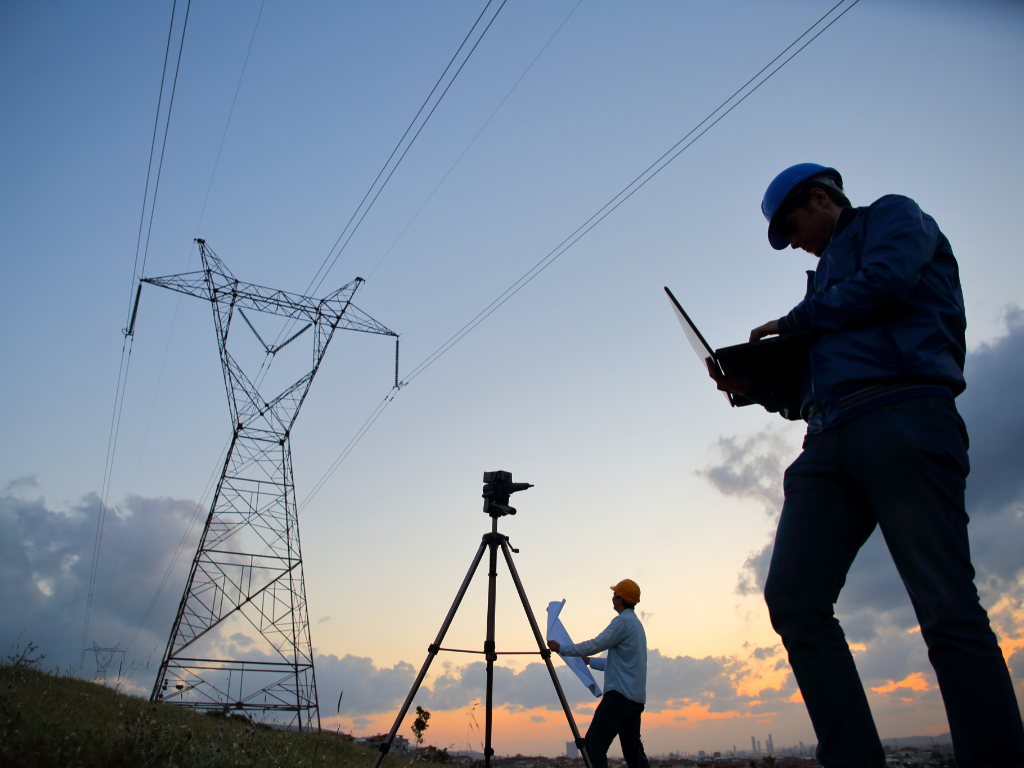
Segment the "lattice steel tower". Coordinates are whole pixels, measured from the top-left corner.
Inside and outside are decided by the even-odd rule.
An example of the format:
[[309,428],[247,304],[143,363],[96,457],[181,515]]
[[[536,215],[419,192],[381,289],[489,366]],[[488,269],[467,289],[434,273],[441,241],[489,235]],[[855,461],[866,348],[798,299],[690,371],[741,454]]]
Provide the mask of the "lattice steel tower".
[[[362,280],[358,278],[322,300],[239,282],[202,239],[198,241],[204,271],[149,279],[144,282],[208,300],[212,307],[233,429],[227,455],[150,699],[174,703],[200,710],[256,711],[279,721],[282,714],[301,729],[319,726],[319,713],[296,508],[290,438],[295,419],[336,329],[397,336],[350,303]],[[249,379],[228,349],[229,330],[238,314],[266,352],[261,375],[283,348],[312,329],[312,363],[310,371],[269,401],[260,394],[261,378]],[[304,326],[280,344],[267,345],[245,311],[279,316]],[[256,630],[258,639],[230,631],[247,626]]]

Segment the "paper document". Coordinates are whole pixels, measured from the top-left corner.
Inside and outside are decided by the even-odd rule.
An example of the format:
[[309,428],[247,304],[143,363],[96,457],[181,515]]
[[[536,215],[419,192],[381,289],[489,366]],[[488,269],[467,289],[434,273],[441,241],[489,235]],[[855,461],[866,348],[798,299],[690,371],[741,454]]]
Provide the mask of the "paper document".
[[[559,619],[559,615],[565,603],[564,599],[560,601],[551,601],[547,608],[548,617],[547,628],[547,640],[554,640],[560,644],[571,644],[572,640]],[[561,657],[566,664],[592,693],[596,697],[602,696],[602,692],[586,663],[579,657]]]

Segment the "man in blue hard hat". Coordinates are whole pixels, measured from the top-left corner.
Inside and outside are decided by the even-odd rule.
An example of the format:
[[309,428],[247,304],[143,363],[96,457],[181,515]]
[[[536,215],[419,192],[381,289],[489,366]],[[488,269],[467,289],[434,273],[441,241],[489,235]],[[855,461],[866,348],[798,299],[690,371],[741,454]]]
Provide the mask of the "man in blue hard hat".
[[823,766],[884,766],[885,757],[851,653],[833,609],[858,550],[878,525],[910,596],[943,697],[958,766],[1024,766],[1024,730],[1006,664],[973,582],[964,496],[968,465],[968,434],[953,399],[964,390],[965,312],[956,258],[934,219],[906,196],[886,195],[867,207],[853,208],[845,194],[841,175],[835,169],[806,162],[786,169],[771,182],[761,203],[773,249],[800,248],[819,257],[817,270],[808,273],[806,297],[785,315],[751,330],[750,341],[807,330],[816,334],[799,388],[772,387],[708,367],[720,389],[742,395],[789,419],[808,422],[802,453],[784,474],[785,497],[765,589],[772,624],[782,638],[819,741],[817,757]]

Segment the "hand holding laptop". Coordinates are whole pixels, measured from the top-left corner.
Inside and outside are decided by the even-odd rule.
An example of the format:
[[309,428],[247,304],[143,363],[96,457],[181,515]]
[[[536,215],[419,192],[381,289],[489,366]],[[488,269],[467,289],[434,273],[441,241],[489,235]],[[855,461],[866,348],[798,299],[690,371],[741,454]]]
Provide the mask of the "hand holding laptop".
[[[710,376],[716,383],[720,391],[735,395],[746,395],[752,391],[753,383],[749,378],[741,376],[730,371],[724,365],[720,367],[713,358],[709,357],[704,359]],[[772,320],[750,331],[749,343],[757,342],[766,337],[779,334],[778,320]]]
[[728,394],[744,396],[753,389],[753,384],[750,380],[731,373],[723,372],[713,358],[707,357],[705,361],[710,377],[716,382],[718,390]]
[[778,335],[780,332],[778,320],[772,320],[752,330],[750,333],[749,342],[756,342],[767,336],[774,335]]

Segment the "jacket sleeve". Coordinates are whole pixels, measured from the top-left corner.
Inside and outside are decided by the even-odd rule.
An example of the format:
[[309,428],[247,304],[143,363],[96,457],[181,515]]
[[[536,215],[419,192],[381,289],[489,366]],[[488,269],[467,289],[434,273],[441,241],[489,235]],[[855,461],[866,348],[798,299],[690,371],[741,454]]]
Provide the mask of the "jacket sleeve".
[[776,413],[788,420],[795,421],[803,419],[800,413],[801,405],[801,399],[799,391],[795,388],[789,388],[763,384],[757,386],[745,396],[750,400],[762,406],[770,413]]
[[571,644],[562,644],[558,652],[562,656],[576,657],[593,655],[609,649],[621,642],[624,637],[626,628],[624,624],[616,617],[603,632],[593,639],[579,643]]
[[882,198],[869,208],[859,271],[833,285],[823,294],[812,294],[795,307],[779,325],[783,332],[811,329],[832,331],[870,324],[886,317],[905,304],[916,287],[935,252],[938,241],[938,229],[913,200],[901,196],[891,195]]
[[604,671],[606,667],[607,659],[606,657],[590,657],[590,667],[595,670]]

